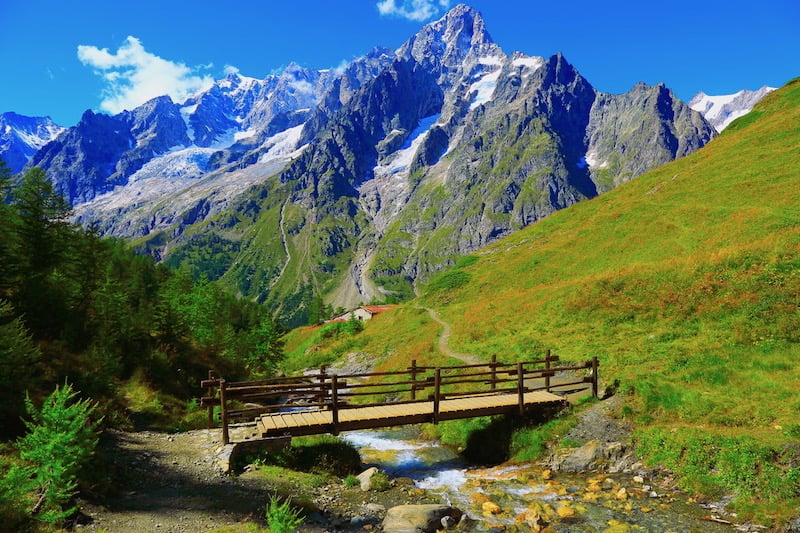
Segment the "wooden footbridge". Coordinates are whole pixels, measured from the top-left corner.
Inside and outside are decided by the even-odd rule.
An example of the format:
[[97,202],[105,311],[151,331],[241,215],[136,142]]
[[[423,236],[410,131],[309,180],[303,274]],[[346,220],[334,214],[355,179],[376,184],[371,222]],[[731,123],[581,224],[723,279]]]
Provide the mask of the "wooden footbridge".
[[236,421],[255,422],[254,439],[307,435],[422,423],[437,423],[441,421],[490,415],[516,413],[525,416],[567,403],[565,395],[579,389],[591,389],[592,395],[597,396],[598,378],[598,362],[596,357],[580,365],[553,366],[560,360],[549,353],[541,360],[504,364],[493,360],[485,364],[438,367],[417,366],[415,361],[405,371],[344,374],[329,373],[323,366],[317,373],[294,377],[284,377],[252,381],[229,382],[209,372],[209,379],[200,383],[207,391],[200,404],[208,408],[210,428],[214,425],[213,408],[218,406],[224,444],[230,443],[229,423]]

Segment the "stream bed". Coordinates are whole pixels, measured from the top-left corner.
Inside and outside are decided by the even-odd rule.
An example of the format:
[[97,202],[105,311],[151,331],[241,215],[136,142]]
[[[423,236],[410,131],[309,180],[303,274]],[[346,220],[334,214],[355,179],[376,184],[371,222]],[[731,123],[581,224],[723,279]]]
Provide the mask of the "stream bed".
[[396,478],[411,478],[417,487],[439,495],[441,501],[465,512],[473,523],[471,531],[536,531],[547,525],[555,532],[599,532],[616,533],[645,531],[650,532],[732,532],[734,527],[710,520],[712,513],[693,502],[682,492],[656,486],[654,481],[630,474],[569,474],[544,470],[539,466],[530,464],[478,467],[467,464],[455,451],[435,441],[422,439],[413,427],[382,430],[345,432],[341,437],[359,449],[363,463],[376,466]]

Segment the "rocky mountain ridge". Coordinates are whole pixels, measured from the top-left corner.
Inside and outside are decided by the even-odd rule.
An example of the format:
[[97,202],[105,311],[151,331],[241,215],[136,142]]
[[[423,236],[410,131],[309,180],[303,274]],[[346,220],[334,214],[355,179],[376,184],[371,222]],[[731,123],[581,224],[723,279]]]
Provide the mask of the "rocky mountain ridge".
[[775,88],[764,86],[755,91],[742,90],[730,95],[724,95],[710,96],[701,91],[692,98],[688,103],[691,108],[701,113],[706,119],[718,132],[722,132],[732,121],[746,114],[765,96],[776,89]]
[[425,26],[396,51],[378,48],[338,70],[312,71],[292,64],[282,73],[259,81],[232,73],[209,90],[180,104],[164,96],[113,117],[87,112],[79,123],[34,154],[29,164],[43,167],[61,192],[73,203],[79,221],[96,224],[103,233],[135,239],[142,251],[225,283],[241,294],[274,304],[289,325],[315,319],[321,301],[336,306],[411,296],[415,285],[461,256],[573,203],[598,195],[654,167],[701,147],[716,133],[708,123],[663,86],[638,85],[625,95],[599,93],[560,53],[548,59],[516,52],[507,56],[491,38],[479,12],[460,4],[439,20]]
[[56,138],[64,129],[56,124],[48,117],[28,117],[12,112],[0,113],[0,155],[13,173],[20,172],[35,153],[49,142]]

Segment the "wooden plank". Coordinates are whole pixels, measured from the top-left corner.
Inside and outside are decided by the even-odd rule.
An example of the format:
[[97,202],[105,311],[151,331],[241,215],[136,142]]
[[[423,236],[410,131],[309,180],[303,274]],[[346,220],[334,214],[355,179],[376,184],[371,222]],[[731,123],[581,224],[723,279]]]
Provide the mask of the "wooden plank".
[[278,413],[275,415],[273,415],[273,420],[276,425],[276,429],[284,429],[288,427],[292,427],[294,425],[291,420],[287,415],[287,413]]
[[268,431],[271,430],[278,429],[273,415],[267,414],[260,417],[261,422]]
[[291,412],[291,417],[294,422],[296,426],[307,426],[312,425],[312,422],[305,412],[301,411]]
[[[415,403],[387,404],[362,407],[353,407],[340,410],[339,430],[374,428],[428,421],[433,412],[433,401],[421,401]],[[262,436],[269,434],[282,434],[305,435],[330,431],[332,420],[332,412],[325,410],[306,410],[261,415],[257,422],[257,427]],[[445,415],[443,419],[454,419],[498,413],[509,412],[518,407],[518,394],[481,394],[441,400],[440,413]],[[541,404],[564,403],[564,398],[545,391],[524,392],[524,402],[526,406]]]
[[313,424],[317,425],[332,424],[332,411],[318,411],[309,411],[306,415]]
[[405,409],[399,406],[377,406],[376,409],[377,414],[384,418],[391,418],[402,415],[406,412]]

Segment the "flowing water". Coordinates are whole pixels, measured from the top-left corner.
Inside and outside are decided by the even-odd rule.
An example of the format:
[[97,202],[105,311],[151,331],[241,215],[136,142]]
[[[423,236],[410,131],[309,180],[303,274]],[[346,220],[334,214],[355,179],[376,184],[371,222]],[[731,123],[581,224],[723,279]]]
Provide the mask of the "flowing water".
[[344,433],[341,437],[359,449],[364,463],[377,466],[393,476],[411,478],[418,487],[440,495],[442,502],[460,509],[474,521],[473,531],[488,531],[499,525],[509,531],[529,531],[546,523],[557,532],[598,532],[619,533],[631,531],[664,532],[732,532],[732,527],[707,520],[711,513],[690,502],[684,494],[655,486],[651,481],[627,475],[582,475],[549,473],[534,465],[505,465],[483,468],[468,465],[452,450],[437,442],[420,438],[413,428],[399,428],[383,431],[357,431]]

